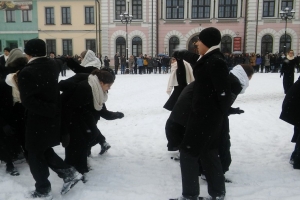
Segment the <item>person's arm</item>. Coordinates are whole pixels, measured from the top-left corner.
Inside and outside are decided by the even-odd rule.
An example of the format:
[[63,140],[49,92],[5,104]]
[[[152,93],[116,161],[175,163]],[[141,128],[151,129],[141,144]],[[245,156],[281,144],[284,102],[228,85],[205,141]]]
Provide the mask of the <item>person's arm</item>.
[[119,119],[124,117],[124,114],[120,112],[114,112],[107,110],[106,106],[105,105],[104,103],[101,111],[99,111],[99,115],[103,118],[107,120],[112,120]]
[[66,61],[67,66],[75,73],[89,73],[86,68],[82,66],[77,62],[73,59],[71,58],[67,58]]

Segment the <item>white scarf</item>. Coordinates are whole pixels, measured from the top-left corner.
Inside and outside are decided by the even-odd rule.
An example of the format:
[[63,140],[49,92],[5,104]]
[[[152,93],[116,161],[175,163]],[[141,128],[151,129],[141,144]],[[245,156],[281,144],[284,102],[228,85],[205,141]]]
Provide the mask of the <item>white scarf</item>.
[[241,65],[237,65],[229,72],[236,76],[239,80],[241,84],[242,88],[242,92],[241,90],[240,94],[243,94],[248,86],[249,86],[249,79],[246,73]]
[[89,49],[86,53],[86,54],[80,65],[84,67],[92,66],[97,68],[99,69],[101,68],[101,64],[100,60],[96,57],[94,52],[90,50]]
[[[214,50],[220,48],[220,46],[218,45],[214,45],[216,46],[213,46],[207,50],[205,54],[204,55]],[[200,55],[197,61],[199,61],[203,56],[203,55]]]
[[21,102],[19,90],[15,81],[13,77],[14,77],[15,73],[10,73],[12,74],[8,74],[5,80],[5,81],[7,84],[8,85],[12,87],[12,92],[13,100],[14,104],[18,102],[22,103]]
[[89,85],[91,86],[93,97],[94,108],[98,111],[100,111],[102,108],[104,103],[107,101],[108,97],[107,92],[103,90],[100,84],[98,77],[95,75],[89,75],[88,80]]
[[[178,86],[177,78],[176,73],[178,66],[177,67],[177,62],[175,62],[171,64],[171,72],[166,92],[170,95],[172,90],[174,86]],[[186,74],[186,80],[188,84],[195,80],[194,79],[192,68],[189,63],[183,60],[184,66],[185,66]]]
[[290,57],[291,56],[287,55],[287,59],[289,60],[293,60],[294,58],[294,56]]

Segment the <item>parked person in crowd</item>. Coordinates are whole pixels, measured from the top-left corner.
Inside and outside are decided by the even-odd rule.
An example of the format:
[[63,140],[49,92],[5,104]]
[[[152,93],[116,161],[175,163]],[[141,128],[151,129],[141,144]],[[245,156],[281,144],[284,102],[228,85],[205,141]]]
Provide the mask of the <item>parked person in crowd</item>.
[[110,59],[107,58],[109,57],[105,56],[104,61],[104,67],[110,67]]
[[294,56],[294,51],[292,50],[290,50],[287,55],[283,62],[282,68],[281,72],[280,77],[283,76],[283,84],[284,92],[286,95],[288,91],[294,83],[294,70],[297,64],[298,64],[297,61]]
[[169,58],[168,60],[167,56],[162,56],[161,60],[162,70],[163,74],[167,73],[167,67],[169,62]]
[[[25,114],[25,110],[21,103],[19,90],[18,85],[18,80],[17,76],[18,70],[13,73],[8,74],[5,79],[0,79],[0,92],[1,96],[0,101],[0,123],[1,127],[0,130],[0,160],[6,162],[6,172],[13,176],[18,176],[19,174],[18,170],[14,167],[13,160],[17,158],[19,154],[24,153],[24,155],[27,159],[27,153],[25,153],[25,121],[24,120]],[[13,50],[10,58],[8,62],[7,68],[13,68],[11,69],[21,70],[27,63],[27,59],[18,48],[18,52]],[[10,71],[14,72],[14,70]]]
[[259,69],[262,64],[262,59],[260,55],[261,54],[256,54],[256,62],[255,69],[254,67],[255,72],[259,72]]
[[287,92],[282,105],[282,111],[279,118],[294,126],[294,134],[292,138],[291,142],[296,143],[295,146],[294,150],[290,158],[290,164],[292,164],[294,169],[300,169],[300,108],[299,104],[300,100],[300,78],[298,78],[298,79],[291,87]]
[[148,69],[148,57],[146,53],[143,58],[143,74],[147,74],[146,73],[148,74],[149,70]]
[[[20,49],[16,48],[10,51],[9,56],[6,61],[5,64],[5,68],[4,66],[1,70],[1,75],[2,79],[5,79],[8,74],[13,73],[14,73],[22,68],[24,66],[12,65],[10,63],[16,59],[22,56],[23,56],[23,52]],[[10,65],[10,67],[8,67],[9,65],[9,63]]]
[[276,66],[275,68],[276,62],[276,55],[274,54],[270,54],[270,72],[274,73],[276,70]]
[[101,66],[103,66],[102,55],[103,54],[98,54],[97,58],[98,58],[101,64]]
[[246,53],[244,59],[244,64],[250,64],[250,58],[248,53]]
[[158,64],[158,60],[156,56],[155,57],[151,57],[152,61],[153,69],[153,73],[156,74],[157,72]]
[[279,53],[278,53],[274,55],[275,61],[275,65],[274,72],[276,73],[280,71],[281,59],[281,57]]
[[171,72],[168,83],[167,90],[167,94],[171,96],[169,98],[163,107],[171,112],[180,94],[185,87],[194,80],[193,72],[191,67],[190,64],[185,61],[181,59],[177,60],[173,57],[171,59]]
[[156,58],[158,69],[158,73],[161,74],[162,66],[162,56],[161,58],[160,56]]
[[147,73],[149,74],[153,73],[153,60],[152,56],[148,56],[148,69]]
[[134,74],[135,60],[133,55],[132,54],[129,58],[128,62],[129,68],[129,72],[130,74]]
[[60,95],[58,83],[59,68],[54,61],[46,57],[46,45],[44,41],[39,39],[32,39],[27,42],[25,46],[25,52],[28,59],[28,63],[18,75],[18,83],[22,105],[25,107],[27,117],[25,122],[26,124],[25,146],[28,153],[28,161],[31,173],[36,182],[35,186],[35,190],[28,194],[28,197],[33,198],[45,198],[52,199],[51,190],[51,185],[48,179],[49,175],[49,167],[58,174],[59,178],[63,178],[64,182],[61,194],[67,193],[76,183],[82,179],[82,175],[79,173],[72,167],[68,165],[55,153],[52,147],[60,144],[60,123],[61,119],[60,114]]
[[223,200],[226,194],[224,177],[221,163],[218,154],[218,143],[223,122],[224,115],[228,110],[230,106],[231,95],[228,76],[229,76],[228,69],[222,53],[220,52],[219,45],[221,41],[221,34],[219,30],[213,27],[203,29],[199,34],[199,39],[196,43],[199,53],[201,57],[195,58],[192,53],[185,51],[174,52],[175,59],[183,59],[190,63],[193,67],[193,72],[195,79],[192,103],[192,111],[188,118],[185,135],[183,141],[180,146],[180,161],[182,177],[182,185],[183,191],[180,200],[197,200],[199,195],[199,182],[198,173],[199,169],[198,160],[200,157],[202,166],[206,173],[206,177],[208,186],[209,199],[218,199]]
[[270,71],[270,54],[267,52],[264,57],[264,64],[261,64],[261,73],[263,73],[264,69],[265,66],[265,73],[271,72]]
[[121,58],[121,74],[125,74],[125,70],[127,62],[126,61],[125,55],[124,54]]
[[143,56],[141,53],[139,58],[138,56],[136,63],[137,63],[137,67],[140,75],[144,74],[143,73],[143,59],[144,61]]
[[250,59],[250,64],[253,68],[255,72],[256,61],[256,57],[255,53],[252,53]]
[[9,57],[10,51],[11,51],[10,48],[6,47],[4,49],[4,56],[3,54],[0,58],[0,79],[5,79],[5,78],[7,74],[7,70],[6,72],[5,66],[6,62]]
[[297,58],[296,56],[298,65],[296,67],[296,72],[299,73],[300,71],[300,54],[299,52]]
[[120,63],[119,57],[120,57],[118,52],[117,52],[114,57],[115,72],[115,76],[116,75],[118,74],[118,70]]
[[87,163],[87,155],[91,142],[99,137],[99,130],[97,126],[95,115],[103,109],[104,104],[107,100],[107,93],[114,81],[114,76],[109,72],[105,70],[101,70],[95,69],[86,79],[86,75],[84,75],[84,79],[77,83],[74,88],[74,84],[70,84],[70,81],[61,81],[60,86],[63,92],[62,100],[63,110],[63,131],[70,136],[70,141],[65,150],[66,155],[65,162],[74,166],[82,175],[89,171]]

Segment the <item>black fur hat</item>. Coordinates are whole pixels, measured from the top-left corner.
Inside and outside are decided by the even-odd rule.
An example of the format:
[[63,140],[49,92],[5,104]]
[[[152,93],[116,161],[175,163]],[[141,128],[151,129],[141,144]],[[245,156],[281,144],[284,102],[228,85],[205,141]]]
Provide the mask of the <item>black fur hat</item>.
[[199,34],[199,39],[203,44],[209,48],[213,47],[211,46],[215,46],[219,44],[220,44],[221,40],[221,35],[220,31],[216,28],[212,27],[210,27],[203,29]]
[[46,54],[46,45],[44,41],[40,39],[30,39],[25,45],[25,47],[24,52],[28,55],[32,56],[33,57],[38,57],[45,56]]

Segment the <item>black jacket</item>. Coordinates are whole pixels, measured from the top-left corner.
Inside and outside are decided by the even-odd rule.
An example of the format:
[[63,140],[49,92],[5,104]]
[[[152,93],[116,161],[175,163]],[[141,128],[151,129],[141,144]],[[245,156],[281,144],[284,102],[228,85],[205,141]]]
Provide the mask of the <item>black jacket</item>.
[[46,149],[60,144],[60,120],[61,122],[60,113],[60,96],[58,83],[59,67],[54,61],[48,58],[39,58],[27,64],[27,66],[18,74],[18,82],[22,104],[23,104],[26,110],[26,149],[29,151],[42,151]]
[[180,148],[192,154],[197,155],[201,152],[215,147],[215,142],[219,140],[220,132],[222,125],[224,116],[227,112],[230,106],[231,100],[231,94],[228,76],[229,76],[228,68],[222,54],[219,49],[216,49],[206,54],[198,61],[193,68],[193,72],[195,79],[193,90],[192,105],[192,111],[188,120],[185,136]]

